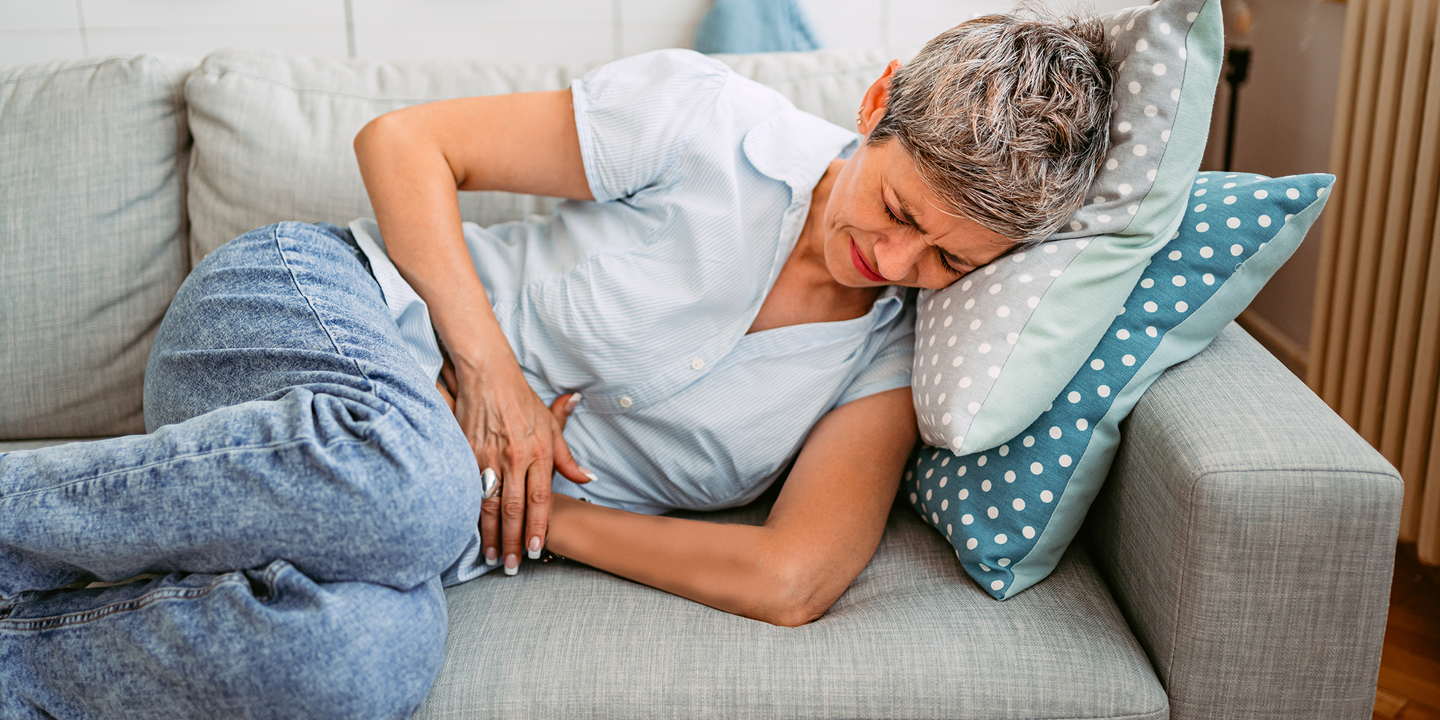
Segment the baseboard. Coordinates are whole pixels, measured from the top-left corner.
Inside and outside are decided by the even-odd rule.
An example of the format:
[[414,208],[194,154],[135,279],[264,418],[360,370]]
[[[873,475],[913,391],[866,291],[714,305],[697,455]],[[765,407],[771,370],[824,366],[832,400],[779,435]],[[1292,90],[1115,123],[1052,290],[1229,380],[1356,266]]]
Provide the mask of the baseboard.
[[1246,308],[1236,319],[1237,323],[1299,377],[1304,380],[1308,367],[1308,348],[1295,340],[1279,328],[1252,309]]

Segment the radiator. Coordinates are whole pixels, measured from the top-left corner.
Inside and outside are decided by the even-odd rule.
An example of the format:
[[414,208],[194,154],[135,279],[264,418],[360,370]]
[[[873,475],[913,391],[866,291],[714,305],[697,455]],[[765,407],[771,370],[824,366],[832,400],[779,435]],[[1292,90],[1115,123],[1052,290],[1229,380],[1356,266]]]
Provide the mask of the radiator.
[[1440,177],[1440,53],[1435,52],[1440,33],[1436,15],[1440,0],[1349,0],[1330,163],[1337,182],[1325,217],[1319,273],[1317,279],[1307,382],[1324,400],[1398,468],[1406,486],[1399,539],[1416,543],[1421,561],[1440,566],[1440,425],[1435,422],[1440,373],[1440,228],[1435,219]]

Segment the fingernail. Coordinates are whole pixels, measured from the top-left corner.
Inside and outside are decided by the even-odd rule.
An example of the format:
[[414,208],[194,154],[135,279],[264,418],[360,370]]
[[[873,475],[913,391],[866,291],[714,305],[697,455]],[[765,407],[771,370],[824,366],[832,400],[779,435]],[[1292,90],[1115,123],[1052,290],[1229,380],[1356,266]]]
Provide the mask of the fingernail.
[[582,469],[583,474],[591,481],[597,480],[598,478],[593,472],[586,470]]
[[537,536],[532,538],[528,547],[528,555],[529,559],[539,559],[541,551],[541,539]]
[[582,398],[582,394],[576,391],[567,402],[567,409],[573,409],[579,403]]
[[506,557],[504,572],[507,576],[513,576],[517,574],[519,561],[517,555],[511,554]]
[[493,567],[498,564],[498,552],[494,547],[486,549],[485,554],[485,560],[486,564]]

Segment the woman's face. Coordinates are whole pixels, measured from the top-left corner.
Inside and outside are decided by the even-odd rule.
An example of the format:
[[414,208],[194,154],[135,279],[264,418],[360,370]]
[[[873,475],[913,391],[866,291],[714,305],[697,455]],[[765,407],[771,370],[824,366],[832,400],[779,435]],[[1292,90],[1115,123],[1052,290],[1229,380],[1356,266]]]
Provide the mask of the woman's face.
[[824,252],[826,265],[838,283],[853,287],[896,285],[937,289],[947,286],[966,273],[995,259],[1013,246],[1014,242],[964,217],[946,213],[940,200],[923,182],[910,157],[895,140],[875,144],[863,143],[837,176],[824,213]]

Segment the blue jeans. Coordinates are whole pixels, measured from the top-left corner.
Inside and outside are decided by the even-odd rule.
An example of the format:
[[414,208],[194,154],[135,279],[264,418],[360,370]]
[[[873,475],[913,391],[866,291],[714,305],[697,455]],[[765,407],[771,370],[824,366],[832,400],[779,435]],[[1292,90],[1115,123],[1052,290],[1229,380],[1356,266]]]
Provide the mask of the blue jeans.
[[[207,718],[238,717],[406,717],[419,706],[441,666],[448,618],[438,576],[460,555],[475,531],[481,501],[475,457],[452,414],[406,350],[347,230],[288,222],[247,233],[209,255],[184,282],[157,333],[145,378],[145,414],[150,434],[0,455],[0,717]],[[143,573],[155,578],[109,587],[83,588],[93,581],[118,582]]]

